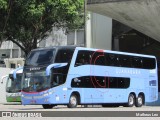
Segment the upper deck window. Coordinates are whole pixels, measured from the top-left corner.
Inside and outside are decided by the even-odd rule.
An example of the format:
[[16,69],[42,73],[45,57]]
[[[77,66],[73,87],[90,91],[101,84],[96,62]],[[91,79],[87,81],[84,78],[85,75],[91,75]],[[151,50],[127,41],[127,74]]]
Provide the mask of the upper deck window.
[[74,50],[70,49],[62,49],[58,51],[55,59],[55,63],[65,63],[65,62],[69,63],[71,61],[73,54]]
[[106,52],[91,51],[85,50],[79,50],[77,56],[75,64],[75,67],[83,65],[96,65],[107,66],[124,67],[131,68],[148,69],[155,69],[156,67],[156,60],[157,59],[153,58],[138,56],[130,55],[110,53]]
[[32,51],[28,58],[26,62],[27,65],[35,65],[33,66],[38,65],[42,65],[52,63],[54,55],[55,55],[55,50],[53,49],[49,49],[51,50],[42,50]]

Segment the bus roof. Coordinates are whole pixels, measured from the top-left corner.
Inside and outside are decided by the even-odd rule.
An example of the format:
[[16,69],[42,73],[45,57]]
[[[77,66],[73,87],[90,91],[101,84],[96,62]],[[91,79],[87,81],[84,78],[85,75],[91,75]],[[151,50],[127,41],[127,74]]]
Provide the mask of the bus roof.
[[47,49],[47,50],[50,49],[74,49],[79,46],[53,46],[51,47],[47,47],[34,49],[32,51],[44,50]]
[[134,53],[124,52],[116,51],[106,50],[102,49],[90,48],[80,47],[76,47],[77,50],[89,50],[93,51],[102,50],[105,52],[117,54],[130,55],[135,56],[139,57],[138,56],[144,57],[157,58],[155,56],[151,55],[140,54]]
[[32,51],[44,50],[47,49],[45,50],[50,49],[75,49],[76,48],[78,50],[90,50],[94,51],[99,50],[103,50],[105,52],[119,54],[128,55],[137,56],[138,57],[139,56],[144,57],[157,58],[155,56],[151,55],[140,54],[134,53],[125,52],[115,51],[101,49],[91,48],[87,48],[78,46],[74,46],[70,45],[72,46],[56,46],[48,47],[33,49]]

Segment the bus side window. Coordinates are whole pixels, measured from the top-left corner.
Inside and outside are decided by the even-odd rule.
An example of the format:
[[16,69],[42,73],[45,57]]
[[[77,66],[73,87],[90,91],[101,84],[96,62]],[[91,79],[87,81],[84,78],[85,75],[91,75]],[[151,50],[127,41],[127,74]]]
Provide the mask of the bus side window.
[[117,78],[115,78],[111,77],[110,79],[109,77],[109,88],[117,88],[118,87],[118,83]]
[[71,83],[71,87],[73,87],[78,88],[76,87],[81,88],[93,88],[94,87],[91,81],[91,80],[90,76],[82,76],[84,77],[73,78]]
[[55,62],[58,63],[63,63],[67,62],[67,63],[71,61],[73,54],[74,51],[73,50],[69,50],[65,49],[67,50],[62,49],[64,50],[59,50],[56,56]]
[[103,53],[99,52],[97,52],[93,55],[95,56],[92,56],[92,64],[99,65],[100,65],[104,66],[106,63],[106,59],[104,55],[103,57]]
[[123,78],[119,78],[118,81],[118,88],[125,88],[125,80],[124,82]]
[[56,74],[53,74],[53,77],[51,81],[51,84],[53,87],[58,85],[63,84],[63,75],[58,73],[54,73]]
[[130,79],[128,78],[122,78],[114,77],[110,77],[109,80],[109,88],[117,88],[121,89],[128,88],[130,84]]
[[81,79],[83,78],[73,78],[71,83],[71,87],[75,87],[75,88],[79,87],[83,87],[79,84],[81,84]]
[[143,62],[142,58],[138,57],[133,57],[132,62],[132,66],[135,68],[142,68],[143,66]]
[[50,62],[52,59],[53,55],[53,51],[48,51],[45,55],[45,60],[46,62]]
[[119,62],[120,66],[123,67],[131,67],[131,58],[129,56],[125,55],[120,55]]
[[89,62],[90,56],[90,52],[88,51],[79,51],[76,59],[75,66],[85,65],[91,63]]
[[118,66],[119,64],[119,59],[118,55],[110,53],[106,53],[105,55],[106,61],[106,65],[109,66]]
[[105,54],[106,65],[109,66],[110,66],[111,62],[110,58],[108,53]]
[[83,84],[85,88],[93,88],[93,85],[91,81],[91,77],[89,76],[85,76],[83,79]]
[[146,69],[155,69],[156,65],[156,62],[154,58],[145,58],[144,56],[143,61],[143,68]]

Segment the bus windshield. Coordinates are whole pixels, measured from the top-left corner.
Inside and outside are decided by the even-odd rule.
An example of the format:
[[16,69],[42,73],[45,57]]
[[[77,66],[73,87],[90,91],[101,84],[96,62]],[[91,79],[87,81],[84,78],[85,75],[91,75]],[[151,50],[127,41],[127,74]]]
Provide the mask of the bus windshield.
[[45,71],[39,71],[33,72],[34,71],[30,72],[24,73],[24,76],[22,86],[22,90],[25,92],[39,92],[50,88],[50,76],[46,76]]
[[11,93],[20,92],[21,90],[21,85],[22,73],[20,74],[15,75],[18,77],[15,79],[12,77],[8,77],[8,78],[6,86],[6,92]]
[[29,54],[28,58],[26,62],[26,65],[30,65],[35,66],[40,65],[49,64],[53,62],[53,58],[55,54],[55,50],[53,49],[49,49],[47,50],[42,50],[32,51],[30,55]]

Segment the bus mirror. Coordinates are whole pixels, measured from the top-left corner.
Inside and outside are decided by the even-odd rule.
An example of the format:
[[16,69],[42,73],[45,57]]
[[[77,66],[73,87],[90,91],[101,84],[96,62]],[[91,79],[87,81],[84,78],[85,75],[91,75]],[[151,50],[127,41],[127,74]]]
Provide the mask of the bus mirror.
[[9,76],[7,74],[6,76],[2,76],[1,80],[1,84],[3,84],[3,80]]

